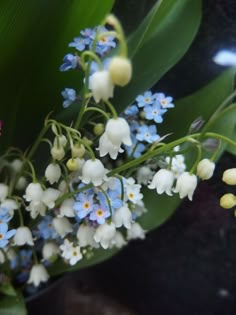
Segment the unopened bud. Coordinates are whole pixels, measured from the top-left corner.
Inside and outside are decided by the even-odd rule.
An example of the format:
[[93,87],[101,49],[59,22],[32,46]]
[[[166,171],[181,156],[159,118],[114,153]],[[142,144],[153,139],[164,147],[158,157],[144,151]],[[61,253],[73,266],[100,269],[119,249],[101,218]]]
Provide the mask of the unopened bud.
[[72,158],[68,160],[66,164],[67,168],[71,171],[75,171],[79,170],[80,165],[77,158]]
[[53,146],[51,150],[51,154],[53,158],[53,159],[61,161],[59,160],[62,160],[64,158],[65,154],[64,148],[62,146],[58,147],[57,146]]
[[114,84],[122,87],[126,85],[130,82],[132,75],[132,65],[129,59],[122,57],[114,57],[111,61],[108,69],[110,77]]
[[224,182],[229,185],[236,185],[236,168],[232,168],[230,169],[226,169],[228,170],[224,171],[222,179],[223,181]]
[[195,120],[192,123],[189,129],[189,133],[194,133],[199,131],[204,123],[204,121],[202,117],[201,116],[199,117]]
[[233,194],[229,193],[228,193],[224,195],[223,195],[220,200],[220,205],[222,208],[229,209],[235,206],[236,204],[236,198]]
[[98,136],[100,136],[104,131],[104,124],[100,123],[99,123],[95,125],[93,130],[95,135]]
[[71,149],[72,155],[74,157],[82,158],[84,155],[86,151],[84,145],[80,144],[74,144]]

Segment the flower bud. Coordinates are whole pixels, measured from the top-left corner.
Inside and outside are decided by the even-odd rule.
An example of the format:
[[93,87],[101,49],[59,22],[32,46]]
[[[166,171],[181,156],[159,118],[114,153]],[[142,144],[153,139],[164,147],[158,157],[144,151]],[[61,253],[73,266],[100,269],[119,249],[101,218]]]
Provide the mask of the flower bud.
[[57,146],[58,144],[58,142],[60,146],[65,147],[67,143],[67,138],[63,135],[55,137],[53,144],[53,146]]
[[71,149],[72,155],[74,157],[82,158],[84,155],[86,151],[84,145],[80,144],[77,144],[73,145]]
[[203,180],[207,180],[211,178],[214,172],[215,167],[215,163],[211,161],[210,160],[205,158],[198,163],[197,168],[197,175]]
[[19,159],[15,159],[11,162],[11,166],[15,173],[18,173],[21,169],[23,162]]
[[18,190],[24,190],[26,187],[28,183],[26,178],[24,176],[20,176],[16,184],[15,188]]
[[75,171],[79,170],[80,166],[80,164],[78,160],[80,159],[77,158],[72,158],[68,160],[66,164],[67,168],[71,171]]
[[105,101],[112,97],[113,97],[113,93],[114,87],[113,83],[107,70],[102,70],[104,71],[98,71],[93,74],[90,79],[90,87],[92,91],[93,96],[96,103],[99,103],[101,99],[102,100],[106,100]]
[[112,81],[115,85],[122,86],[122,87],[126,85],[130,82],[132,75],[132,66],[130,60],[126,58],[122,57],[113,57],[111,61],[108,69],[110,77]]
[[98,136],[100,136],[104,131],[104,124],[100,123],[99,123],[95,125],[93,130],[95,135]]
[[228,170],[224,171],[222,179],[223,181],[224,182],[229,185],[236,185],[236,168],[232,168],[230,169],[226,169]]
[[220,200],[220,205],[222,208],[229,209],[235,206],[236,204],[236,198],[233,194],[229,193],[228,193],[224,195],[223,195]]
[[192,200],[192,197],[195,190],[197,186],[197,179],[196,175],[188,173],[189,172],[183,172],[178,178],[177,180],[176,187],[173,191],[177,193],[179,193],[181,199],[187,196],[188,196],[189,200],[193,201]]
[[62,160],[64,158],[65,154],[64,148],[62,146],[58,147],[57,146],[53,146],[51,149],[51,154],[53,158],[53,159],[61,161],[59,160]]

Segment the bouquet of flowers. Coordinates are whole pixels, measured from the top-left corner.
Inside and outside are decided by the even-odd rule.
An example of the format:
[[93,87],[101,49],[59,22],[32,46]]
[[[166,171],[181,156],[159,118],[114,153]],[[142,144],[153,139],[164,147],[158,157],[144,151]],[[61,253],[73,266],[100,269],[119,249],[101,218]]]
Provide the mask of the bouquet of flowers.
[[[46,285],[53,276],[97,263],[111,256],[133,239],[145,239],[145,233],[163,223],[173,212],[182,198],[192,199],[199,180],[207,180],[213,176],[216,161],[227,145],[233,153],[235,149],[234,113],[236,105],[230,105],[233,98],[231,81],[234,75],[233,69],[228,71],[200,91],[177,102],[163,91],[152,91],[151,87],[186,51],[197,30],[200,17],[200,1],[159,1],[133,34],[127,40],[119,20],[112,13],[107,15],[113,1],[104,1],[100,15],[107,14],[100,24],[91,28],[86,20],[86,28],[79,28],[79,36],[69,43],[71,51],[65,55],[59,70],[65,75],[75,75],[77,89],[68,86],[62,90],[63,110],[59,115],[48,111],[43,127],[36,138],[25,151],[8,144],[0,157],[0,309],[7,314],[13,309],[19,314],[25,313],[21,292],[27,295],[35,293]],[[180,34],[178,50],[173,52],[167,48],[176,47],[162,35],[167,34],[173,35],[174,30]],[[6,116],[2,113],[1,127],[3,148],[7,141],[3,137],[9,133]],[[222,206],[228,208],[236,204],[234,197],[225,196],[221,201]],[[231,170],[227,175],[227,181],[235,182],[235,174]],[[155,47],[159,47],[157,53],[158,61],[151,59]],[[184,23],[188,23],[185,33],[181,34]],[[181,18],[183,24],[176,28]],[[187,19],[190,13],[192,17],[191,22]],[[99,1],[94,1],[95,8]]]

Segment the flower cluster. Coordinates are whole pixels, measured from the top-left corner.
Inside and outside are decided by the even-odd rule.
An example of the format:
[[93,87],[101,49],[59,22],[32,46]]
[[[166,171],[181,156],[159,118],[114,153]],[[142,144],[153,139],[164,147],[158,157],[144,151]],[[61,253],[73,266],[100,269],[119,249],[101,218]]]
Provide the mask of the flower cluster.
[[[84,73],[84,85],[82,94],[78,96],[74,89],[66,88],[62,92],[64,109],[74,102],[78,105],[78,117],[68,125],[48,117],[38,139],[32,147],[25,153],[10,147],[0,160],[0,264],[7,270],[6,275],[19,285],[27,283],[36,287],[49,279],[49,271],[60,261],[64,267],[78,265],[83,261],[89,261],[99,251],[123,247],[129,240],[145,238],[145,231],[139,221],[141,216],[147,211],[142,188],[156,189],[157,194],[165,193],[170,196],[178,192],[181,199],[187,196],[191,201],[199,179],[206,180],[213,176],[215,152],[210,159],[203,158],[201,133],[190,134],[168,143],[162,142],[169,136],[159,134],[159,124],[163,123],[165,114],[174,107],[173,98],[162,93],[144,92],[136,97],[135,101],[120,114],[110,101],[115,85],[124,86],[130,82],[132,75],[131,61],[127,58],[127,45],[120,24],[113,15],[106,18],[107,28],[103,25],[94,29],[84,29],[69,46],[76,49],[76,54],[66,54],[60,71],[76,70]],[[194,147],[198,152],[195,163],[189,167],[184,154]],[[45,155],[37,166],[34,160],[37,150],[43,142]],[[113,57],[103,58],[118,44],[120,52],[115,51]],[[49,145],[48,151],[44,146]]]

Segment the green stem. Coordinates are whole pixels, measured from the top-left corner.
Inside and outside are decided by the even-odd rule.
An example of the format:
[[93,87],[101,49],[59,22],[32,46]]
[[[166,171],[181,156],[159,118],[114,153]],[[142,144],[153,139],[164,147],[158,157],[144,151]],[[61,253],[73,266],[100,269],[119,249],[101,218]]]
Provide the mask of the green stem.
[[117,112],[114,107],[111,103],[111,101],[110,103],[107,99],[106,102],[104,99],[104,102],[107,106],[111,112],[112,115],[114,119],[118,118],[118,116]]
[[195,171],[200,160],[202,156],[202,149],[201,145],[197,145],[196,147],[198,151],[197,158],[189,173],[190,173],[191,176]]
[[99,108],[93,107],[89,107],[85,109],[84,113],[88,112],[89,111],[96,111],[100,113],[108,120],[110,119],[109,115],[101,109]]

